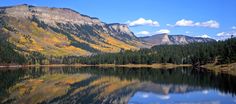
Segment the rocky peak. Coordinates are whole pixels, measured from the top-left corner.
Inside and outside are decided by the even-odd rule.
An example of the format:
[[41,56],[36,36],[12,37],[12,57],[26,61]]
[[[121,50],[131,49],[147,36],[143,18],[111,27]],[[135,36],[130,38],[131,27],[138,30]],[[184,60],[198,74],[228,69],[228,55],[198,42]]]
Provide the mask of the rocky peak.
[[169,35],[166,33],[162,33],[164,34],[157,34],[152,36],[144,37],[143,37],[140,39],[146,42],[150,43],[154,45],[168,44],[172,44],[172,43],[169,38]]
[[133,39],[137,38],[136,37],[132,31],[131,32],[128,26],[129,25],[124,24],[114,23],[110,24],[107,24],[108,28],[112,31],[116,33],[119,33],[115,35],[120,35],[120,39],[121,38],[126,35],[127,36],[129,37],[127,38]]
[[163,35],[161,42],[163,44],[171,44],[169,37],[167,33],[164,33],[159,35]]
[[175,44],[187,44],[188,42],[186,38],[186,36],[180,35],[173,35],[169,37],[171,41]]
[[112,24],[108,24],[108,27],[112,30],[117,31],[115,32],[120,32],[132,34],[132,33],[128,27],[129,26],[125,24],[113,23]]

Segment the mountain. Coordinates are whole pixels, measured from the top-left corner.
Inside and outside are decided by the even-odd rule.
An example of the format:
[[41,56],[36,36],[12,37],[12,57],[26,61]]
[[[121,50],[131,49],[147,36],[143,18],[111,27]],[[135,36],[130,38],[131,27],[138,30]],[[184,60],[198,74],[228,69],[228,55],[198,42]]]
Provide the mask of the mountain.
[[122,50],[136,50],[143,47],[147,47],[147,45],[139,40],[129,29],[127,25],[118,23],[108,24],[105,23],[96,18],[81,14],[73,10],[66,8],[60,8],[38,7],[24,4],[24,5],[11,6],[5,7],[0,7],[0,39],[5,40],[16,47],[15,50],[22,53],[37,52],[41,53],[45,55],[62,56],[68,55],[85,56],[98,53],[103,53],[118,52]]
[[141,40],[145,42],[149,43],[153,45],[169,44],[186,44],[196,42],[210,42],[215,41],[214,39],[206,38],[197,37],[193,37],[182,35],[169,35],[165,33],[163,34],[159,34],[151,36],[144,37],[140,37]]

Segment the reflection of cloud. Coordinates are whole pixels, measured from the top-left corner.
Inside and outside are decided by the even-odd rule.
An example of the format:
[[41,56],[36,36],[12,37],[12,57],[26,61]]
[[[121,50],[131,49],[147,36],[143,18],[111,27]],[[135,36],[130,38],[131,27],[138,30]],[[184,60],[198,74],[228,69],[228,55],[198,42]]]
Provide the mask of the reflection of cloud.
[[174,104],[220,104],[220,101],[208,101],[204,102],[185,102],[173,103]]
[[169,95],[158,95],[157,97],[163,100],[167,100],[171,98],[170,97]]
[[145,93],[143,94],[142,95],[143,98],[148,98],[149,96],[149,94]]
[[236,99],[235,99],[232,101],[236,103]]
[[201,92],[204,94],[208,94],[208,90],[205,90]]
[[218,95],[221,96],[225,96],[227,95],[221,92],[219,92]]

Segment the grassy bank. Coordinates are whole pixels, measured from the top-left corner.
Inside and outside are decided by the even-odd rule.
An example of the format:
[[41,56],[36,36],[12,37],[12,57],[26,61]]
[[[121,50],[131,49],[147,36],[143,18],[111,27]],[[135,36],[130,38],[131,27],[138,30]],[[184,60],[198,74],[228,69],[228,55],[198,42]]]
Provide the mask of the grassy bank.
[[172,64],[166,63],[168,64],[150,64],[152,65],[144,64],[130,64],[122,65],[108,64],[103,64],[97,65],[95,66],[104,67],[121,67],[136,68],[143,68],[141,67],[145,68],[143,67],[154,68],[165,68],[169,69],[169,68],[184,67],[190,67],[193,65],[187,64]]
[[107,64],[92,65],[80,64],[59,64],[43,65],[4,65],[0,66],[1,67],[13,67],[11,68],[18,67],[62,67],[69,66],[82,67],[91,66],[106,67],[122,67],[137,68],[141,67],[140,68],[144,67],[155,68],[169,68],[184,67],[189,67],[193,65],[187,64],[172,64],[168,63],[166,64],[153,64],[149,65],[145,64],[129,64],[123,65]]
[[[59,64],[43,65],[3,65],[1,66],[0,64],[0,68],[9,68],[26,67],[65,67],[69,66],[80,67],[95,66],[100,67],[119,67],[136,68],[164,68],[168,69],[180,67],[190,67],[193,65],[187,64],[169,64],[171,63],[164,64],[160,64],[156,63],[158,64],[150,64],[152,65],[144,64],[129,64],[123,65],[107,64],[92,65],[80,64],[70,64],[72,65],[66,64]],[[218,73],[220,72],[227,73],[232,75],[236,75],[236,63],[233,63],[229,64],[225,64],[219,65],[211,64],[207,64],[200,67],[205,68],[207,69],[212,70]]]
[[220,72],[227,73],[232,75],[236,75],[236,63],[233,63],[229,64],[220,64],[222,65],[208,64],[202,66],[202,67],[207,69],[212,70],[218,73]]

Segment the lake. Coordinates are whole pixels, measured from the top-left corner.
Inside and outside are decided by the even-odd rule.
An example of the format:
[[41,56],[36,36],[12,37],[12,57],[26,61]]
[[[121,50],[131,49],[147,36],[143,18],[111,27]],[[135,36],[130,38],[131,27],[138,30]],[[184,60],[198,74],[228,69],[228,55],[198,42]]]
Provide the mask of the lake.
[[117,67],[113,68],[91,67],[33,67],[29,68],[12,68],[8,69],[0,68],[0,103],[5,104],[36,104],[34,103],[51,104],[236,104],[236,77],[221,73],[216,73],[203,69],[194,69],[190,67],[184,67],[172,69],[163,69],[141,68],[119,68]]

